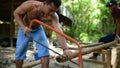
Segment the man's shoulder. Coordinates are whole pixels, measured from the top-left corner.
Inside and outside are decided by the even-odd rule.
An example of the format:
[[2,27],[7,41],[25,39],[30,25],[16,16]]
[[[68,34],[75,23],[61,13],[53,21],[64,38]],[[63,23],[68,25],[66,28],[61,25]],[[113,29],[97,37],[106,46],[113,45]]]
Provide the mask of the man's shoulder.
[[20,6],[21,8],[26,7],[32,8],[32,9],[42,4],[41,2],[37,1],[27,1],[23,2]]
[[42,2],[38,1],[29,0],[22,3],[23,4],[27,4],[35,6],[34,5],[42,4],[40,3]]
[[112,16],[116,19],[120,18],[120,7],[118,7],[111,12]]

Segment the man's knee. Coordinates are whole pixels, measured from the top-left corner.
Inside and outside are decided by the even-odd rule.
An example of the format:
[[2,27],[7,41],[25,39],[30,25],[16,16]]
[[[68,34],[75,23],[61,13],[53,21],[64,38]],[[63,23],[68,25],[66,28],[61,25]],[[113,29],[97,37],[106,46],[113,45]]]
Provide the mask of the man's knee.
[[42,64],[48,64],[49,62],[49,56],[43,56],[41,59]]

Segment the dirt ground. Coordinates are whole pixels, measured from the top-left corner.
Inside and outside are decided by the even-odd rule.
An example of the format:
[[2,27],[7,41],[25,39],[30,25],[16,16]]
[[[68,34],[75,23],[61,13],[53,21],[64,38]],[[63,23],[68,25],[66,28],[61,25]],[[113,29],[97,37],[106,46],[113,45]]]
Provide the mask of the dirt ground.
[[[15,48],[8,47],[6,48],[0,47],[0,68],[15,68]],[[55,58],[51,58],[50,59],[50,63],[49,68],[79,68],[78,65],[74,64],[73,63],[68,61],[63,63],[58,63]],[[33,48],[29,48],[27,52],[27,57],[25,61],[24,59],[24,65],[27,64],[28,64],[35,61],[35,59],[33,53],[34,53],[32,49]],[[96,64],[83,61],[84,67],[85,68],[103,68],[103,66]],[[62,50],[60,48],[56,48],[53,46],[49,48],[53,49],[61,54],[62,54]],[[41,64],[38,64],[38,65],[31,67],[29,68],[41,68]],[[50,55],[53,57],[53,56],[57,56],[57,54],[56,54],[51,51],[50,50]],[[87,58],[91,56],[93,54],[91,54],[83,56],[83,58]],[[76,58],[71,61],[77,62],[77,58]]]
[[[0,47],[0,68],[15,68],[15,48],[8,47],[6,48]],[[49,68],[78,68],[78,66],[68,61],[64,63],[58,63],[55,58],[50,58],[50,63]],[[34,52],[30,49],[32,48],[28,49],[27,53],[27,57],[25,61],[24,59],[24,64],[29,64],[31,62],[35,61],[35,59],[33,54]],[[30,68],[40,68],[41,66],[41,64],[39,64],[33,67]],[[56,54],[51,51],[50,50],[50,55],[51,53],[52,57],[54,56],[58,56]],[[59,52],[60,53],[62,53],[62,50],[60,49],[56,49],[58,50],[54,49],[55,50]]]

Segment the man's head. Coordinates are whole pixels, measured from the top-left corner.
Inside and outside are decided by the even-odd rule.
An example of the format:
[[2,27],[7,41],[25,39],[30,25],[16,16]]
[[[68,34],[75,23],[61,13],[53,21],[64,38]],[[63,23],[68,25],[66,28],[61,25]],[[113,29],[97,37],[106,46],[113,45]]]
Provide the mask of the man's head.
[[117,1],[115,0],[111,0],[107,3],[106,7],[112,7],[113,5],[117,5]]
[[46,6],[44,13],[47,15],[52,15],[57,11],[61,4],[61,0],[47,0],[44,2]]
[[47,4],[54,3],[54,5],[58,8],[61,4],[61,0],[46,0]]

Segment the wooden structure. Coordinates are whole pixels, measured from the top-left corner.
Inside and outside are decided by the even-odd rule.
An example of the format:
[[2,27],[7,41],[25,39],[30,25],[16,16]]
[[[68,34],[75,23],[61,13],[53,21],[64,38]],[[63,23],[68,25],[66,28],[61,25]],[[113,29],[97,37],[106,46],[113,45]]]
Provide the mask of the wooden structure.
[[[97,46],[92,47],[88,48],[86,48],[82,49],[82,55],[88,54],[92,52],[96,52],[95,51],[103,49],[111,46],[116,45],[117,41],[113,41],[113,42],[108,43]],[[70,59],[76,58],[78,55],[79,51],[77,50],[73,53],[71,54],[73,54]],[[62,62],[63,61],[63,62],[67,60],[67,59],[62,58],[64,57],[58,56],[57,59],[61,61],[58,62]],[[63,59],[64,60],[62,60],[62,59]]]
[[[102,61],[95,61],[84,59],[86,60],[82,59],[85,61],[93,62],[102,64],[106,67],[104,68],[119,68],[119,65],[120,59],[118,58],[120,54],[119,49],[118,47],[116,51],[116,47],[114,51],[116,55],[115,56],[114,60],[115,60],[112,66],[111,65],[111,59],[113,59],[113,55],[111,58],[111,51],[113,50],[109,49],[105,50],[104,48],[106,48],[112,46],[116,46],[117,45],[117,41],[113,41],[113,42],[108,43],[97,46],[95,46],[87,48],[83,48],[82,51],[82,55],[88,54],[92,52],[97,52],[101,54],[102,54]],[[58,62],[63,62],[67,61],[67,57],[65,58],[66,57],[57,56],[56,59]],[[73,54],[72,52],[73,56],[70,58],[72,59],[77,57],[79,52],[77,51],[76,50]],[[120,46],[120,45],[119,44],[119,46]],[[64,56],[65,56],[65,55],[64,54]]]

